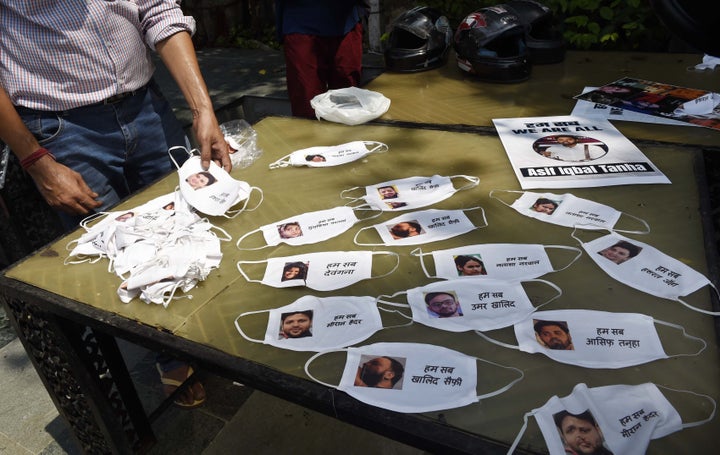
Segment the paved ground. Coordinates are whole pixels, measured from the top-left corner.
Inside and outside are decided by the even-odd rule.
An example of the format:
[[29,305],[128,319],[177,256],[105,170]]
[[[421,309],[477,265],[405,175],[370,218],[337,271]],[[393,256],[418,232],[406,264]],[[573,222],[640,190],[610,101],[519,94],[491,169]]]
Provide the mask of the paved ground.
[[[300,407],[218,377],[208,375],[202,378],[208,395],[206,406],[190,411],[170,407],[153,425],[159,442],[151,451],[150,455],[171,453],[178,455],[245,453],[254,455],[303,454],[336,454],[339,447],[346,454],[418,455],[422,452]],[[0,455],[63,454],[75,455],[80,453],[64,421],[59,415],[0,307],[0,448]],[[199,61],[216,109],[221,110],[246,94],[275,98],[274,110],[289,115],[283,57],[277,50],[213,49],[198,52]],[[154,366],[154,354],[128,343],[122,343],[121,347],[146,410],[153,411],[164,398]],[[183,124],[189,125],[192,120],[181,94],[163,66],[159,65],[156,77]],[[367,56],[368,78],[377,73],[378,56]]]

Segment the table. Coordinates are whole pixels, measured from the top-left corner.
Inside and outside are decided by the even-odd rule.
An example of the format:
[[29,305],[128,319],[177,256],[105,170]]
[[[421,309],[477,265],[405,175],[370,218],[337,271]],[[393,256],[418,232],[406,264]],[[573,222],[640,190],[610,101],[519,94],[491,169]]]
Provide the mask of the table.
[[[287,351],[243,340],[232,323],[239,313],[287,304],[309,292],[301,288],[276,289],[245,281],[235,270],[235,261],[304,252],[360,249],[351,244],[355,231],[369,221],[327,242],[301,247],[283,245],[258,252],[239,251],[232,242],[224,245],[223,266],[192,291],[193,299],[173,302],[167,310],[135,301],[125,306],[114,295],[120,280],[106,272],[104,264],[64,266],[65,245],[79,233],[62,238],[6,271],[0,279],[1,296],[46,387],[87,451],[130,453],[144,450],[154,439],[129,382],[112,337],[116,336],[190,360],[201,367],[281,397],[432,452],[503,453],[522,425],[522,415],[554,395],[567,395],[575,384],[583,381],[591,387],[618,383],[635,384],[649,381],[719,397],[720,372],[714,319],[634,290],[607,277],[585,256],[567,270],[543,277],[561,286],[564,295],[545,309],[584,308],[647,313],[656,318],[681,324],[692,334],[708,340],[709,348],[699,356],[658,361],[623,370],[590,370],[555,363],[549,359],[491,345],[473,333],[448,333],[415,324],[406,328],[380,331],[362,344],[384,341],[411,341],[438,344],[471,355],[524,369],[525,379],[503,394],[463,408],[424,414],[401,414],[375,408],[308,380],[302,367],[311,354]],[[212,220],[237,238],[243,233],[294,214],[341,205],[340,190],[413,175],[478,175],[481,185],[437,204],[436,208],[467,208],[478,205],[484,207],[490,226],[457,238],[422,247],[426,251],[474,243],[510,242],[576,245],[568,229],[524,218],[487,196],[491,189],[519,189],[499,139],[482,125],[452,132],[437,121],[424,125],[391,118],[403,108],[403,101],[396,101],[382,123],[352,127],[300,119],[268,117],[254,125],[264,154],[251,168],[233,171],[233,176],[262,188],[266,198],[257,211],[242,214],[234,220]],[[649,140],[640,148],[671,179],[673,185],[644,185],[571,190],[572,194],[601,202],[647,220],[653,232],[640,238],[708,275],[715,275],[713,249],[706,248],[708,208],[703,190],[700,154],[704,133],[698,133],[697,147]],[[332,169],[293,168],[269,170],[266,165],[293,150],[316,145],[334,145],[352,140],[376,140],[389,144],[390,152]],[[400,268],[387,278],[361,282],[343,290],[320,295],[379,295],[407,289],[427,282],[409,248],[383,247],[401,254]],[[684,430],[652,443],[649,453],[679,453],[712,446],[720,423],[717,419],[700,427]],[[173,174],[120,205],[128,209],[174,188],[178,179]],[[701,420],[709,411],[702,401],[668,396],[686,421]],[[543,452],[545,444],[533,421],[520,446],[523,451]],[[695,348],[679,339],[676,332],[658,329],[668,352],[688,352]],[[709,310],[714,305],[706,288],[690,296],[689,303]],[[343,365],[330,359],[317,365],[324,376],[338,378]],[[486,391],[508,381],[508,377],[481,377]],[[633,125],[650,139],[666,127]],[[494,337],[512,343],[512,328],[493,332]],[[511,86],[484,86],[484,97]],[[264,328],[259,321],[247,329],[261,333]],[[410,79],[434,77],[430,72],[413,75]],[[449,109],[436,107],[438,119]],[[384,214],[380,221],[396,215]]]

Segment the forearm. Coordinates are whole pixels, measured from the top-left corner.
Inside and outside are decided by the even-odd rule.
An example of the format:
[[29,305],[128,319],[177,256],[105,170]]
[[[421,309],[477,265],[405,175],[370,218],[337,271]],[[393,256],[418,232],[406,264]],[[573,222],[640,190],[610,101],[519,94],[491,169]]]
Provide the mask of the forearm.
[[179,32],[156,44],[157,52],[176,82],[188,104],[194,118],[205,112],[213,112],[212,103],[198,64],[197,59],[190,36],[187,32]]
[[0,86],[0,139],[9,146],[19,160],[23,160],[41,147],[35,138],[22,121],[17,112],[4,88]]

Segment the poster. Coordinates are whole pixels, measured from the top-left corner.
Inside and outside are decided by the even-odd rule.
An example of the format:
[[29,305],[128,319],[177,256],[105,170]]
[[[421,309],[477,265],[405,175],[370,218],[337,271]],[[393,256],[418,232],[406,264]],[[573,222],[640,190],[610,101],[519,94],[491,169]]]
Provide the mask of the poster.
[[606,119],[590,119],[572,116],[556,116],[552,117],[539,117],[492,119],[520,184],[523,189],[550,188],[574,188],[637,184],[670,184],[669,179],[629,140]]
[[682,87],[640,79],[630,78],[623,78],[590,91],[576,96],[575,99],[601,104],[663,118],[667,118],[713,129],[720,130],[720,95],[705,90]]

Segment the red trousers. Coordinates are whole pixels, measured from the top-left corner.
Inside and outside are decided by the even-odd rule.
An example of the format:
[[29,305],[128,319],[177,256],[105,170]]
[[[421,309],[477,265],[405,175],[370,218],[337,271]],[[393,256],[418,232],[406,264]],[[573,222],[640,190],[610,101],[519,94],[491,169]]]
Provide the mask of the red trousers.
[[284,50],[285,54],[287,87],[293,115],[297,116],[315,118],[314,110],[310,105],[310,100],[317,95],[325,92],[330,89],[336,89],[359,85],[361,76],[362,62],[362,26],[359,22],[352,31],[341,37],[325,37],[301,34],[289,34],[284,37]]

